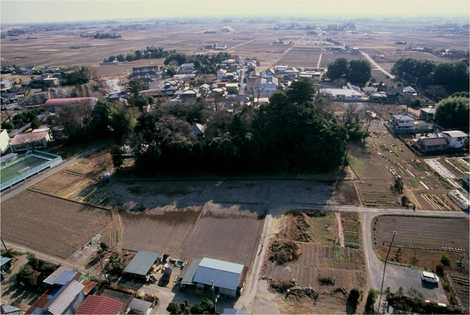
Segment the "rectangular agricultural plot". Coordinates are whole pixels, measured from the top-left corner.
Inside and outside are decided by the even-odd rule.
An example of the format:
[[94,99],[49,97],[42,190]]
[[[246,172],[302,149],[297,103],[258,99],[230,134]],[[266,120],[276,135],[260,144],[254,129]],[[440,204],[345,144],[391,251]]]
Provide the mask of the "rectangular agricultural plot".
[[191,233],[187,238],[183,247],[183,257],[187,259],[191,258],[208,257],[225,260],[250,266],[253,258],[256,252],[257,246],[263,225],[263,220],[257,219],[256,215],[225,216],[209,215],[201,218],[194,227]]
[[363,262],[362,251],[356,249],[324,246],[311,244],[299,244],[300,250],[300,257],[295,261],[282,265],[278,265],[268,261],[265,266],[265,270],[264,275],[270,279],[280,281],[289,281],[295,279],[299,286],[311,287],[317,290],[321,288],[319,277],[329,277],[333,278],[335,282],[334,286],[343,288],[362,287],[365,283],[365,273],[363,268],[364,264]]
[[[157,251],[188,260],[197,258],[208,257],[239,263],[249,266],[255,253],[263,225],[263,220],[258,219],[255,212],[242,213],[238,211],[225,212],[227,209],[222,207],[212,212],[208,210],[209,206],[205,205],[204,210],[195,207],[187,208],[175,208],[170,206],[152,210],[153,214],[149,213],[141,214],[122,213],[121,215],[124,248],[134,250],[144,250]],[[211,210],[215,209],[211,205]]]
[[200,208],[187,208],[183,209],[174,209],[157,214],[141,214],[121,213],[121,217],[123,236],[123,248],[139,251],[140,250],[156,251],[169,254],[178,257],[182,256],[182,248],[184,241],[188,235],[193,229],[200,212]]
[[1,204],[1,238],[50,255],[66,258],[84,245],[93,237],[104,229],[110,221],[110,215],[106,211],[96,208],[34,192],[26,191],[6,201]]
[[319,57],[321,53],[321,49],[313,47],[294,47],[278,61],[278,65],[279,64],[297,67],[316,67]]
[[433,250],[443,250],[468,252],[469,245],[469,224],[467,219],[463,218],[442,218],[403,216],[384,215],[376,218],[373,222],[373,231],[374,245],[379,246],[388,245],[392,237],[393,231],[398,232],[393,245],[409,248],[415,248]]

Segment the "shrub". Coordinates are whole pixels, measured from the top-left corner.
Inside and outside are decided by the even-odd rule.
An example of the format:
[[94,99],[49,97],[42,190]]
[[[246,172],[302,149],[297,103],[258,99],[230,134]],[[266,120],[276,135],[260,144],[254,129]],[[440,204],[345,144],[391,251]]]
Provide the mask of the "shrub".
[[334,285],[335,283],[335,278],[329,277],[321,277],[320,276],[319,281],[322,285]]
[[359,302],[361,294],[359,290],[355,288],[351,289],[351,290],[347,299],[347,312],[348,314],[352,314],[356,312],[357,306]]
[[170,303],[167,308],[166,310],[171,314],[180,314],[181,311],[179,305],[176,303]]
[[436,266],[436,274],[441,277],[444,275],[444,269],[443,265],[440,264]]
[[375,314],[375,310],[374,308],[378,294],[377,290],[371,289],[370,288],[367,298],[365,308],[365,314]]
[[447,255],[443,254],[445,255],[442,255],[441,260],[441,264],[444,266],[450,266],[450,261]]

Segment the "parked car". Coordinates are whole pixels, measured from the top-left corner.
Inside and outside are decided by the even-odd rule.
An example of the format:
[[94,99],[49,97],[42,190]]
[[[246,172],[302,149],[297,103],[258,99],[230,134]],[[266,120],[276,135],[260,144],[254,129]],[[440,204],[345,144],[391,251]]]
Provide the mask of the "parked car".
[[427,283],[437,284],[439,283],[439,279],[437,275],[431,272],[424,271],[421,273],[421,277],[422,281],[429,282]]

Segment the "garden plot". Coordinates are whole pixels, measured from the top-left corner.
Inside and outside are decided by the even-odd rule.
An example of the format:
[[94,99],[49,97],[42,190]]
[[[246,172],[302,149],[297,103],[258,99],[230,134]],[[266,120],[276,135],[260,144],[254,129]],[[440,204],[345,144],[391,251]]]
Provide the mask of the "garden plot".
[[[365,263],[362,250],[356,243],[360,238],[360,226],[356,214],[341,214],[339,218],[341,223],[340,229],[335,213],[324,213],[313,210],[290,212],[280,218],[280,229],[270,246],[269,253],[264,265],[263,278],[267,279],[271,285],[292,283],[301,288],[313,289],[318,295],[314,304],[310,299],[300,298],[293,299],[287,298],[277,304],[286,313],[308,312],[344,312],[345,308],[347,295],[352,288],[364,289],[366,285]],[[342,247],[340,240],[341,231],[344,235],[346,246]]]

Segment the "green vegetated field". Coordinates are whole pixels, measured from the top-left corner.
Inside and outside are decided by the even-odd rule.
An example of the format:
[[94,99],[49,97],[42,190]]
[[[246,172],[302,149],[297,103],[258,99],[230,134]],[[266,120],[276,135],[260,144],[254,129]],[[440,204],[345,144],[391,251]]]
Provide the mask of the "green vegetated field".
[[4,167],[2,166],[0,170],[0,177],[3,182],[6,182],[20,175],[26,171],[30,169],[40,165],[48,161],[47,160],[34,156],[26,156],[21,158],[14,162]]

